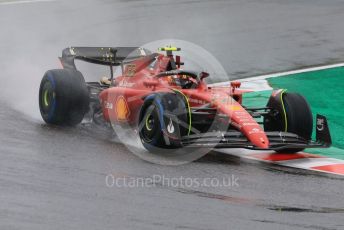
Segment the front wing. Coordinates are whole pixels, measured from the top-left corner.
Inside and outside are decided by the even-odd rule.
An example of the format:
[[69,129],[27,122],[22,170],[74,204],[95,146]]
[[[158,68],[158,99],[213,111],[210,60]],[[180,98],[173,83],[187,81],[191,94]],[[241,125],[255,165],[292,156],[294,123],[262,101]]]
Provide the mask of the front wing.
[[[269,148],[263,150],[278,150],[289,149],[312,148],[325,148],[330,147],[332,143],[327,121],[326,117],[317,114],[316,133],[316,140],[307,140],[301,137],[296,134],[285,132],[265,132],[270,142]],[[262,150],[264,149],[254,146],[240,131],[230,131],[225,133],[223,132],[211,132],[191,135],[182,137],[182,145],[186,147],[198,147],[221,148],[244,148],[256,150]]]

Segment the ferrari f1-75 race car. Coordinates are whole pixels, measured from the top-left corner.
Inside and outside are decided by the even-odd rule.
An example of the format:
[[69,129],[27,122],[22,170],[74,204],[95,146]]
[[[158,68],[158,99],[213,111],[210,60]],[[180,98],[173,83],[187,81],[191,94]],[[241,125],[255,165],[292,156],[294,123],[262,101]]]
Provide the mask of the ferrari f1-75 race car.
[[[184,64],[179,56],[172,53],[181,49],[174,47],[159,48],[160,52],[153,53],[143,48],[133,47],[72,47],[64,49],[61,57],[62,69],[48,70],[42,79],[39,92],[39,103],[41,115],[46,123],[56,125],[71,126],[79,124],[87,115],[96,123],[100,123],[130,127],[136,130],[144,147],[153,152],[155,148],[164,149],[174,149],[190,147],[241,148],[260,150],[271,150],[291,153],[300,151],[306,148],[317,148],[328,147],[332,144],[326,118],[320,115],[316,116],[316,140],[311,140],[313,128],[313,119],[310,107],[303,96],[283,90],[277,90],[273,92],[265,107],[259,108],[247,108],[242,103],[242,97],[246,90],[240,89],[240,82],[232,82],[226,87],[214,87],[206,84],[205,78],[209,77],[209,73],[188,71],[180,67]],[[108,66],[110,71],[109,77],[103,78],[98,82],[86,82],[81,72],[76,69],[74,60],[80,60],[95,64]],[[115,67],[121,68],[121,75],[114,77]]]

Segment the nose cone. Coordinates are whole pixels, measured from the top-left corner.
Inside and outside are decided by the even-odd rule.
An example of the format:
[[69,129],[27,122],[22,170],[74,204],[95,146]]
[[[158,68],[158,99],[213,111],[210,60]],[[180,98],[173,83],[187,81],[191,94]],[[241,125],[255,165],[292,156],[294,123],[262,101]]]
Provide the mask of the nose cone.
[[257,147],[265,149],[269,147],[269,141],[267,137],[264,132],[259,132],[261,133],[252,133],[247,135],[248,139]]
[[228,115],[232,124],[237,124],[238,129],[239,129],[253,145],[259,148],[266,149],[269,147],[269,141],[263,129],[257,122],[240,104],[235,101],[230,101],[225,104],[220,100],[217,101],[219,109],[224,113]]

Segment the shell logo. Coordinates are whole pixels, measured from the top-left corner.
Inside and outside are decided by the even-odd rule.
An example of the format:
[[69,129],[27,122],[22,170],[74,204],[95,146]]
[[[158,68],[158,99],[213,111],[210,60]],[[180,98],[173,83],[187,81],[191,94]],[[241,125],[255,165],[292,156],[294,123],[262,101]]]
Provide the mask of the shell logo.
[[126,100],[123,96],[119,96],[117,99],[116,104],[116,110],[117,120],[122,121],[127,121],[130,114],[130,111]]

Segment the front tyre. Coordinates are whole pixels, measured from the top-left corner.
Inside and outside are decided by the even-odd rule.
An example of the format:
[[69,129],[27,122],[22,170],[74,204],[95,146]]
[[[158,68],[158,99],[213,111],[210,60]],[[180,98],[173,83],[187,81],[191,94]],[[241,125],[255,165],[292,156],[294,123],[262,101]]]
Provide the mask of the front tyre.
[[[311,138],[313,126],[313,118],[311,110],[309,105],[305,98],[301,95],[296,93],[287,93],[282,91],[274,97],[270,97],[267,107],[272,108],[272,112],[267,116],[264,117],[264,127],[265,131],[277,131],[288,132],[296,134],[306,140],[310,140]],[[305,149],[301,148],[296,149],[294,148],[286,148],[277,151],[277,152],[292,153],[296,153]]]
[[189,127],[188,106],[183,97],[180,93],[156,93],[158,94],[148,95],[143,104],[139,117],[139,136],[144,147],[151,152],[158,152],[162,149],[173,149],[181,147],[180,138],[188,133]]
[[89,93],[84,79],[81,73],[77,70],[61,69],[56,69],[54,70],[50,70],[45,73],[41,82],[39,92],[39,105],[42,118],[46,123],[51,124],[65,126],[73,126],[78,124],[81,122],[89,108]]

